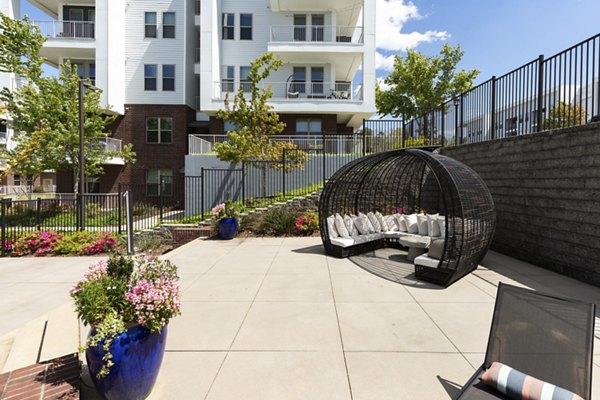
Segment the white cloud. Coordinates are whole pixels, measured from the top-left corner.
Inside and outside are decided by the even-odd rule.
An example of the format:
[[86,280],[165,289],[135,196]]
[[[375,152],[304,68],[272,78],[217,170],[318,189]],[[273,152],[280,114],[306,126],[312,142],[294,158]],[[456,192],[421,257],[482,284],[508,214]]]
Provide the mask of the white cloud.
[[386,56],[380,53],[381,52],[376,52],[375,62],[376,68],[377,69],[381,69],[387,71],[392,71],[393,69],[394,59],[394,55]]
[[[407,21],[417,19],[423,18],[415,4],[408,0],[377,0],[377,11],[376,32],[377,48],[387,51],[395,51],[412,49],[423,43],[446,39],[450,37],[449,33],[442,31],[429,30],[423,33],[419,32],[403,33],[401,32]],[[379,57],[382,68],[388,69],[390,62],[386,56],[381,55]]]
[[392,88],[392,86],[385,83],[385,80],[382,78],[377,78],[377,83],[382,90],[386,91]]

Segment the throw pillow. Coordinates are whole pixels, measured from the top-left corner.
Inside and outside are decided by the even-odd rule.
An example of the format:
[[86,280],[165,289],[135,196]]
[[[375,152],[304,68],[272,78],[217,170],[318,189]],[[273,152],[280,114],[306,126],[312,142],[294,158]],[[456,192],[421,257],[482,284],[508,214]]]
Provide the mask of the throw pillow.
[[365,235],[369,233],[371,228],[369,221],[366,215],[359,213],[356,220],[355,221],[355,225],[361,235]]
[[497,390],[511,399],[518,400],[532,400],[553,399],[576,400],[583,400],[583,398],[576,394],[567,390],[525,374],[508,366],[498,362],[493,362],[490,368],[486,370],[481,379],[482,382]]
[[431,241],[428,251],[428,257],[436,259],[441,260],[443,256],[443,253],[445,241],[440,239],[435,239]]
[[335,216],[335,221],[334,219],[336,229],[340,237],[346,238],[350,238],[350,234],[347,229],[343,218],[341,215],[336,213]]
[[368,212],[367,215],[368,219],[371,224],[373,228],[373,232],[381,232],[381,226],[374,213],[372,212]]
[[404,219],[402,214],[394,214],[394,218],[395,218],[398,229],[401,232],[408,232],[408,228],[407,228],[405,219]]
[[441,215],[437,217],[438,226],[439,224],[440,234],[441,236],[445,236],[446,230],[446,217],[442,215]]
[[427,215],[427,217],[428,233],[430,237],[437,237],[441,235],[440,227],[438,223],[438,214],[434,214],[436,215]]
[[332,215],[328,217],[327,216],[326,222],[327,220],[327,225],[328,233],[330,238],[337,238],[339,235],[336,229],[335,224],[335,217],[336,216]]
[[402,215],[402,217],[405,223],[407,230],[408,233],[412,233],[416,234],[419,232],[418,228],[418,224],[417,215],[415,214],[411,214],[409,215]]
[[393,215],[389,215],[384,217],[386,221],[389,231],[398,231],[398,226],[395,218]]
[[350,216],[346,215],[342,218],[344,218],[344,223],[351,237],[353,236],[357,236],[359,234],[357,229],[354,223],[354,220],[355,216]]
[[417,215],[418,227],[418,234],[422,236],[427,236],[428,234],[428,220],[426,215]]
[[390,229],[386,221],[386,220],[380,212],[376,212],[375,215],[380,226],[382,232],[386,232],[390,231]]

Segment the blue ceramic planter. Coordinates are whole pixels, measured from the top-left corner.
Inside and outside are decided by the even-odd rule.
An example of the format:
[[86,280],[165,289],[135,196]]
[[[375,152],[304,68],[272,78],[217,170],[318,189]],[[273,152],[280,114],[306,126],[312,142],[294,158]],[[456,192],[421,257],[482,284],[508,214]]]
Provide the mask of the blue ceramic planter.
[[[145,327],[138,325],[130,328],[125,332],[121,334],[112,342],[110,347],[114,364],[110,369],[110,374],[98,380],[96,376],[103,364],[102,358],[105,353],[102,348],[103,342],[92,348],[86,349],[86,358],[91,377],[96,388],[107,400],[142,400],[149,396],[156,380],[164,354],[167,332],[167,326],[163,327],[160,333],[153,333]],[[93,328],[89,335],[95,334]]]
[[224,218],[219,221],[219,235],[222,239],[227,240],[232,240],[235,235],[237,231],[238,225],[238,220],[234,218]]

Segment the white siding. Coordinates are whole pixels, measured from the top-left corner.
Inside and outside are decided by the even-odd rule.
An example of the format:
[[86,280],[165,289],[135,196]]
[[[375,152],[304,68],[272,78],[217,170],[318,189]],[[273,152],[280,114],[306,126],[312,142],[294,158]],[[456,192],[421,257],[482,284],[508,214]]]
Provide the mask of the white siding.
[[[186,71],[193,67],[193,63],[184,67],[191,58],[186,53],[185,40],[188,29],[194,28],[186,20],[186,7],[194,1],[191,0],[141,0],[127,3],[126,16],[127,31],[125,36],[126,46],[126,92],[125,101],[129,104],[186,104],[185,86],[186,82]],[[162,12],[175,12],[176,22],[176,28],[175,39],[162,39]],[[144,64],[156,64],[158,67],[156,91],[144,91]],[[145,12],[157,12],[158,29],[157,38],[144,38],[144,20]],[[175,65],[175,91],[162,91],[162,66],[166,64]]]

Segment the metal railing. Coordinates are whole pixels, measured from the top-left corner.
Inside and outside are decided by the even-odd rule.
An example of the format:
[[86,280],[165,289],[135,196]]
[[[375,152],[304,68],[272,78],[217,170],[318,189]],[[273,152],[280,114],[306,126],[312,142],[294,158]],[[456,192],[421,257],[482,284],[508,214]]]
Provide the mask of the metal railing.
[[546,58],[542,55],[528,63],[500,77],[494,77],[444,103],[428,112],[403,124],[401,139],[403,143],[409,138],[420,138],[428,144],[441,145],[471,143],[533,133],[544,130],[581,125],[600,120],[600,33],[571,47],[553,56]]
[[338,26],[310,25],[279,25],[270,27],[270,42],[305,42],[313,44],[323,43],[356,44],[363,44],[363,27],[359,26]]
[[[359,153],[363,153],[363,141],[362,134],[325,134],[324,137],[320,133],[312,135],[277,135],[271,136],[271,140],[278,142],[284,142],[294,144],[298,149],[307,150],[325,150],[325,154]],[[212,153],[214,150],[214,145],[220,143],[227,142],[229,139],[226,134],[216,135],[199,135],[188,135],[189,155],[196,155]]]
[[86,21],[62,21],[58,20],[44,21],[37,20],[31,21],[34,25],[38,26],[42,35],[49,38],[74,39],[95,39],[95,23]]
[[[299,81],[281,82],[271,82],[268,81],[259,83],[259,88],[264,89],[271,88],[273,100],[306,101],[362,101],[362,85],[356,85],[350,82],[303,82]],[[237,82],[230,80],[223,80],[220,82],[215,82],[215,88],[214,99],[225,99],[228,93],[230,98],[235,95],[241,86],[245,91],[250,92],[250,84],[245,82]]]

